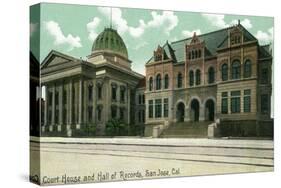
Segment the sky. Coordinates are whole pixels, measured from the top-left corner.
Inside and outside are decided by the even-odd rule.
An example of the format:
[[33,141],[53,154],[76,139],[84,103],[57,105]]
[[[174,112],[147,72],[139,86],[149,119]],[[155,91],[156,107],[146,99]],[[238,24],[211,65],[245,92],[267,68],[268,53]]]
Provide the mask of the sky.
[[171,42],[187,38],[192,36],[195,31],[197,35],[221,29],[238,23],[238,21],[256,37],[261,45],[268,44],[273,42],[274,21],[272,17],[229,15],[189,12],[170,11],[124,8],[115,8],[80,5],[72,5],[62,4],[44,3],[39,6],[33,6],[30,10],[30,47],[32,52],[41,63],[51,50],[56,50],[75,57],[86,59],[86,56],[91,54],[92,43],[95,39],[106,27],[110,27],[111,10],[112,12],[112,27],[118,31],[127,46],[129,58],[132,62],[132,69],[144,75],[145,71],[145,64],[150,58],[158,45],[163,45],[167,40]]

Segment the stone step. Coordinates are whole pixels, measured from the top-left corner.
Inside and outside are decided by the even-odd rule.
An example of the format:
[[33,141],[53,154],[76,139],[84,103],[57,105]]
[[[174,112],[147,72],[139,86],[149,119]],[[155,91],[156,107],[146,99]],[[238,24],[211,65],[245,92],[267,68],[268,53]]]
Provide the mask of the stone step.
[[160,137],[163,138],[205,138],[207,137],[208,125],[212,123],[213,122],[206,121],[208,122],[185,122],[175,123],[171,125],[168,129],[164,130]]

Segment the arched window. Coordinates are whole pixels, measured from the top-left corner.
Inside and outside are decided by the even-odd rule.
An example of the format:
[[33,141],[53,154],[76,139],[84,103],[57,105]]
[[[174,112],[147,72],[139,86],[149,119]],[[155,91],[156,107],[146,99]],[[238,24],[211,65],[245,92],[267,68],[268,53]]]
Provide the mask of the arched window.
[[194,85],[194,73],[192,69],[189,73],[189,85],[192,86]]
[[196,85],[200,85],[201,79],[200,80],[201,74],[201,73],[199,69],[197,70],[196,71]]
[[208,70],[208,82],[209,84],[214,83],[215,79],[215,72],[213,67],[210,67]]
[[98,106],[97,109],[97,117],[98,121],[101,121],[102,117],[102,106]]
[[164,78],[164,88],[167,89],[168,89],[169,85],[169,77],[167,73]]
[[149,91],[152,91],[153,87],[153,79],[154,78],[150,77],[149,82]]
[[91,101],[93,100],[93,86],[91,83],[88,87],[88,100]]
[[221,74],[222,81],[224,81],[228,80],[228,65],[225,63],[224,63],[221,68],[221,72],[222,76]]
[[156,77],[156,90],[160,90],[161,88],[161,76],[159,73]]
[[240,65],[240,61],[238,60],[234,60],[232,63],[232,79],[239,79],[241,74]]
[[198,52],[199,51],[195,50],[195,58],[198,58]]
[[192,49],[192,59],[194,59],[194,51]]
[[201,50],[199,49],[198,53],[198,57],[201,58]]
[[246,60],[244,64],[244,78],[248,78],[251,77],[251,61],[250,60]]
[[99,82],[97,86],[98,99],[101,99],[102,97],[102,86]]
[[180,88],[182,87],[182,74],[180,73],[178,73],[177,78],[177,87]]

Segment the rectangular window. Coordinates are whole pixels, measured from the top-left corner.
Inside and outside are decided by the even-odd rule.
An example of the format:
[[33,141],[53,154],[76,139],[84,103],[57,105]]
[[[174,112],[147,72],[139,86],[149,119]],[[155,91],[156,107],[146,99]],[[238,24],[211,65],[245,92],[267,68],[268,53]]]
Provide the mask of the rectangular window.
[[138,104],[142,104],[142,95],[140,93],[138,96]]
[[59,110],[57,108],[55,111],[55,123],[58,124],[59,122]]
[[91,101],[93,100],[93,87],[94,86],[90,85],[88,87],[88,100]]
[[93,110],[92,106],[89,106],[88,109],[88,121],[91,122],[92,122],[92,121],[93,117],[92,119],[93,115]]
[[102,99],[102,86],[98,86],[98,99]]
[[251,90],[247,89],[249,90],[244,90],[244,112],[250,112],[251,110]]
[[168,98],[165,98],[164,101],[164,117],[168,117],[169,107]]
[[153,100],[149,100],[149,118],[153,118]]
[[155,102],[155,116],[156,118],[160,118],[162,115],[162,99],[156,99]]
[[117,107],[116,106],[112,106],[111,109],[111,116],[113,119],[116,118],[117,114]]
[[55,93],[55,105],[58,105],[59,103],[59,92],[57,90]]
[[112,100],[115,101],[116,101],[116,92],[117,88],[116,87],[112,87]]
[[232,91],[231,94],[231,112],[234,113],[240,113],[240,91]]
[[124,120],[124,108],[120,108],[120,120]]
[[66,105],[67,103],[67,92],[65,88],[63,91],[63,104]]
[[98,115],[98,121],[101,121],[101,117],[102,109],[100,108],[99,107],[97,111],[98,111],[97,117]]
[[261,83],[263,84],[267,84],[268,82],[268,68],[262,68],[261,73]]
[[48,121],[51,122],[52,120],[52,112],[51,108],[49,108],[48,113]]
[[142,115],[140,110],[138,113],[138,122],[141,123],[142,122],[142,118],[141,115]]
[[228,95],[227,97],[228,93],[226,92],[222,92],[222,96],[221,107],[221,113],[223,114],[227,114],[228,112]]
[[66,124],[67,122],[67,109],[65,107],[63,110],[63,124]]
[[52,106],[52,92],[49,92],[48,95],[48,105],[51,106]]
[[124,88],[120,90],[120,100],[121,102],[125,102],[125,89]]
[[265,94],[261,95],[261,112],[267,114],[265,113],[269,113],[269,99],[268,94]]

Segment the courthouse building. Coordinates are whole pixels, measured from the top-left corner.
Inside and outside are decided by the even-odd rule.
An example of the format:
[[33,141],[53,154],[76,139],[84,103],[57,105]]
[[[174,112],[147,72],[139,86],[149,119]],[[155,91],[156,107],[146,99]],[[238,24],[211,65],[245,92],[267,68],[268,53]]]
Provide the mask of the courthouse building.
[[73,136],[79,130],[83,129],[83,126],[96,126],[97,135],[105,135],[105,125],[107,121],[113,118],[120,119],[129,124],[134,124],[135,114],[135,95],[136,87],[144,76],[134,72],[131,68],[132,61],[128,59],[128,54],[126,46],[124,42],[117,32],[117,31],[111,28],[105,28],[103,32],[99,34],[93,44],[91,53],[87,58],[87,60],[79,59],[66,55],[56,51],[51,51],[41,65],[41,83],[46,92],[45,103],[44,124],[42,128],[43,135],[52,135]]
[[183,128],[202,124],[207,126],[215,121],[220,122],[218,127],[221,136],[273,136],[273,122],[270,116],[271,112],[271,99],[272,87],[271,83],[272,51],[270,45],[260,46],[258,40],[240,24],[231,27],[200,35],[194,33],[193,37],[188,38],[170,43],[168,41],[162,46],[157,47],[149,60],[145,65],[146,77],[135,72],[131,68],[132,61],[128,59],[127,47],[115,29],[106,28],[94,41],[91,53],[86,60],[75,58],[52,50],[41,65],[41,82],[46,94],[44,106],[44,124],[42,128],[43,135],[59,135],[72,136],[84,126],[96,126],[97,135],[104,135],[106,122],[113,118],[118,118],[132,125],[145,124],[145,136],[153,136],[155,128],[164,127],[163,133],[168,132],[170,127],[176,127],[179,123]]
[[148,136],[152,132],[154,125],[164,124],[172,126],[177,124],[177,122],[183,122],[187,126],[192,124],[200,125],[200,122],[213,122],[218,119],[220,123],[219,127],[222,136],[272,136],[273,123],[270,116],[271,112],[271,99],[272,87],[271,82],[272,52],[269,45],[261,46],[256,38],[240,24],[231,27],[200,35],[194,33],[193,37],[188,38],[170,43],[168,41],[162,46],[158,46],[153,55],[146,64],[146,88],[145,92],[146,104],[146,133]]

